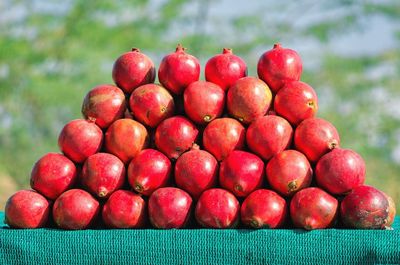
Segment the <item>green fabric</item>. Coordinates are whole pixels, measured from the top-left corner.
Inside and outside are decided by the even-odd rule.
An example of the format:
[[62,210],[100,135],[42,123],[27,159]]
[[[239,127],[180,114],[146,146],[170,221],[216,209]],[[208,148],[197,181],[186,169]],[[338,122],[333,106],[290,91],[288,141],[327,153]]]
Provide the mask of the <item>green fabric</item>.
[[[395,230],[388,231],[380,230],[359,230],[337,229],[317,230],[309,232],[298,229],[262,230],[215,230],[205,229],[163,230],[146,229],[140,230],[101,230],[67,231],[52,229],[18,230],[4,227],[0,230],[0,264],[133,264],[364,264],[400,264],[400,217],[396,217]],[[4,214],[0,212],[0,220],[4,220]]]

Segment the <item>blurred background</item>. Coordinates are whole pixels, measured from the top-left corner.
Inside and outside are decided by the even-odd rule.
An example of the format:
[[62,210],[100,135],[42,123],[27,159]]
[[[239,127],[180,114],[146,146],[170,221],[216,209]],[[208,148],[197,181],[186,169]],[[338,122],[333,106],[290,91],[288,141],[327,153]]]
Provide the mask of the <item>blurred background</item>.
[[123,1],[101,0],[96,1],[76,0],[1,0],[0,5],[0,210],[4,209],[4,202],[15,190],[28,187],[31,168],[36,161],[47,152],[58,152],[57,141],[58,135],[65,122],[81,117],[80,110],[84,95],[94,86],[103,83],[112,83],[111,71],[114,60],[122,53],[135,46],[151,57],[157,66],[164,55],[173,51],[177,43],[181,43],[205,65],[207,59],[222,51],[222,47],[229,47],[246,61],[249,67],[249,75],[256,75],[256,66],[259,56],[276,42],[298,51],[302,58],[304,71],[301,79],[314,87],[319,97],[319,116],[331,121],[340,132],[343,147],[355,149],[367,162],[367,183],[376,186],[391,195],[396,200],[398,213],[400,208],[400,182],[400,2],[396,0],[352,0],[324,1],[310,0],[298,1],[280,0],[239,1],[179,0],[130,0]]

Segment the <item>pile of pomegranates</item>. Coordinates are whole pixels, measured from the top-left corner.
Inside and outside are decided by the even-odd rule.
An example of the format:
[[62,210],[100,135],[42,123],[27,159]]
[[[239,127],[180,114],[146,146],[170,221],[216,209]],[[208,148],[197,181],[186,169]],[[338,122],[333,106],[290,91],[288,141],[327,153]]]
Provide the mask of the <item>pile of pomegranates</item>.
[[257,64],[258,76],[248,76],[246,63],[229,48],[209,59],[205,66],[205,80],[200,80],[200,61],[179,45],[174,52],[165,56],[158,67],[159,84],[155,84],[156,68],[152,60],[138,49],[122,54],[115,62],[111,73],[116,85],[106,84],[96,86],[87,93],[82,105],[83,118],[70,121],[62,129],[58,139],[60,153],[48,153],[39,159],[33,167],[30,178],[31,190],[20,190],[8,199],[5,209],[5,222],[12,228],[57,227],[63,229],[112,228],[238,228],[302,228],[307,230],[329,228],[385,229],[391,227],[395,214],[394,201],[382,191],[364,184],[366,171],[364,160],[355,151],[341,147],[339,134],[333,124],[316,116],[318,109],[318,96],[309,84],[301,81],[302,61],[297,52],[275,43],[274,48],[263,53]]

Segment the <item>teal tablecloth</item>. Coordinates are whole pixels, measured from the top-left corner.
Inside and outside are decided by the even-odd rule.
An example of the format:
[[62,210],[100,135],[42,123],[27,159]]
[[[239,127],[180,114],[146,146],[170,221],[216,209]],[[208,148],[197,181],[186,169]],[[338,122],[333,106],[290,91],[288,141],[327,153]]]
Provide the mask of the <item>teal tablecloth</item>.
[[[313,264],[400,264],[400,217],[396,218],[394,229],[390,231],[376,230],[359,230],[337,229],[317,230],[309,232],[296,229],[265,230],[212,230],[208,229],[158,230],[151,229],[139,230],[101,230],[67,231],[52,229],[20,230],[10,229],[4,226],[0,230],[0,264],[136,264]],[[4,220],[4,215],[0,212],[0,220]]]

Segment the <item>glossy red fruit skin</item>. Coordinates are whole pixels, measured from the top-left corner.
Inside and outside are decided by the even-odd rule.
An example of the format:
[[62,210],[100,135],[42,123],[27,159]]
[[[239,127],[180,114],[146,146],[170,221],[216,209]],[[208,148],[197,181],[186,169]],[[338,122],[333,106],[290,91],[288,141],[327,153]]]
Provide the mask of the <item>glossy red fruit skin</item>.
[[127,105],[125,96],[122,90],[115,86],[111,85],[99,85],[90,90],[85,97],[82,106],[82,113],[85,119],[94,120],[99,127],[103,129],[108,127],[112,123],[116,120],[122,118],[126,109],[126,105]]
[[112,73],[112,77],[117,86],[121,88],[125,93],[132,93],[133,90],[139,86],[154,82],[156,73],[155,69],[154,64],[150,58],[144,54],[140,52],[140,50],[134,47],[132,50],[121,55],[114,63]]
[[154,128],[162,121],[170,117],[174,114],[175,108],[174,100],[171,94],[163,87],[159,85],[155,84],[147,84],[142,86],[141,86],[134,90],[130,97],[129,103],[132,114],[135,119],[143,124],[152,128]]
[[291,196],[298,191],[302,189],[310,186],[312,180],[313,172],[312,168],[309,162],[305,156],[301,153],[295,150],[285,150],[272,158],[268,163],[266,167],[266,173],[268,182],[272,188],[274,190],[278,192],[284,196]]
[[211,228],[218,228],[220,229],[233,228],[237,226],[239,222],[240,206],[238,201],[234,195],[228,191],[223,189],[217,188],[213,188],[203,192],[197,202],[195,209],[195,218],[198,224],[204,227]]
[[137,192],[147,196],[151,195],[156,189],[166,186],[170,179],[172,169],[170,160],[162,153],[154,149],[145,149],[140,152],[134,159],[132,159],[129,165],[127,173],[130,186]]
[[258,77],[268,84],[271,90],[276,94],[284,84],[289,81],[296,81],[300,80],[301,75],[302,71],[302,62],[300,57],[297,52],[291,49],[283,48],[279,43],[274,45],[273,49],[266,51],[259,59],[257,67]]
[[290,213],[291,219],[294,225],[299,228],[303,228],[307,230],[321,229],[328,228],[334,225],[336,221],[338,213],[339,212],[337,199],[321,189],[316,187],[310,187],[298,191],[292,198],[290,204]]
[[293,130],[290,124],[284,118],[274,115],[268,115],[259,118],[252,122],[248,128],[246,134],[246,140],[249,149],[253,152],[260,156],[262,159],[267,160],[271,159],[273,156],[281,152],[286,149],[291,145],[293,133]]
[[224,110],[225,104],[225,94],[222,88],[215,84],[210,82],[204,81],[197,81],[190,84],[185,90],[183,95],[184,105],[184,109],[187,116],[193,121],[198,124],[204,125],[217,118],[221,116]]
[[270,107],[272,100],[272,94],[270,90],[267,85],[260,79],[253,77],[248,76],[237,80],[229,89],[227,95],[227,108],[230,115],[245,124],[249,124],[256,119],[265,115]]
[[84,187],[90,192],[99,198],[107,198],[115,191],[122,187],[123,183],[124,185],[126,171],[124,165],[121,160],[117,157],[111,154],[105,153],[98,153],[89,157],[85,162],[83,166],[80,180]]
[[288,210],[287,204],[285,200],[279,195],[275,192],[271,190],[265,189],[254,190],[249,196],[246,197],[241,206],[241,222],[246,226],[258,229],[259,228],[278,228],[282,226],[285,222],[287,216]]
[[301,122],[297,127],[294,134],[294,142],[296,149],[303,153],[312,163],[316,163],[322,156],[330,151],[335,148],[340,147],[340,138],[339,134],[334,126],[329,122],[321,118],[309,118]]
[[245,197],[255,190],[261,187],[263,180],[265,176],[264,166],[264,162],[257,156],[251,153],[243,151],[236,150],[231,152],[227,158],[221,162],[219,174],[219,179],[220,185],[224,188],[228,190],[238,197]]
[[195,125],[189,120],[183,116],[175,116],[162,121],[159,125],[156,130],[155,135],[155,144],[157,147],[157,149],[164,153],[168,158],[173,159],[177,159],[182,153],[191,148],[196,141],[198,136],[199,132]]
[[99,202],[91,195],[87,192],[83,190],[79,189],[72,189],[65,192],[58,197],[54,203],[52,211],[54,220],[56,224],[59,228],[70,230],[77,230],[86,229],[92,226],[95,221],[97,220],[100,210]]
[[217,182],[218,172],[218,162],[211,154],[206,151],[202,150],[191,150],[184,153],[177,159],[175,166],[175,181],[177,186],[182,189],[188,192],[194,199],[198,199],[203,191],[211,188],[216,186]]
[[160,64],[158,72],[158,78],[161,84],[172,93],[176,95],[181,95],[186,87],[191,83],[199,80],[200,72],[200,64],[198,59],[192,55],[185,52],[185,48],[178,44],[175,52],[167,55],[163,58]]
[[245,139],[246,135],[246,130],[242,124],[236,120],[231,118],[218,118],[209,123],[205,129],[203,133],[202,139],[205,150],[206,150],[215,156],[218,161],[222,161],[234,150],[240,150],[244,148]]
[[274,105],[274,109],[278,115],[282,116],[287,120],[294,126],[296,126],[306,119],[311,118],[315,116],[318,110],[318,100],[317,95],[313,88],[307,84],[303,82],[299,81],[292,81],[294,82],[289,82],[284,85],[275,96]]
[[81,119],[76,119],[71,121],[65,125],[60,133],[58,140],[58,144],[61,151],[69,158],[76,163],[83,163],[86,159],[88,157],[96,153],[101,149],[103,142],[103,133],[101,129],[92,121],[88,121]]
[[149,199],[148,204],[148,208],[149,218],[151,223],[153,227],[161,229],[182,228],[186,225],[190,217],[192,204],[192,199],[189,194],[182,190],[178,188],[172,187],[164,187],[158,189],[152,193]]
[[247,76],[247,66],[244,60],[237,55],[233,54],[232,49],[224,48],[222,53],[214,56],[208,60],[205,66],[205,79],[210,82],[214,83],[221,87],[225,92],[239,79],[243,77]]
[[149,143],[149,136],[147,131],[145,127],[140,123],[134,120],[130,119],[119,119],[112,124],[107,130],[105,134],[105,148],[109,153],[113,154],[123,161],[125,164],[129,163],[131,159],[135,157],[139,152],[147,147]]
[[383,192],[371,186],[364,185],[356,188],[349,194],[345,197],[341,203],[340,211],[341,213],[341,219],[345,226],[352,228],[363,229],[384,229],[387,225],[389,221],[389,201]]
[[318,186],[331,193],[337,195],[345,195],[355,188],[364,184],[366,171],[365,163],[361,156],[352,150],[337,148],[321,157],[316,166],[315,171],[315,178]]
[[5,218],[4,222],[12,228],[30,229],[43,227],[48,223],[49,214],[51,209],[49,201],[43,196],[35,191],[31,190],[20,190],[13,194],[7,201],[5,207]]
[[118,190],[112,194],[104,205],[102,209],[102,218],[107,227],[114,228],[122,229],[135,228],[140,228],[144,226],[146,220],[147,210],[147,206],[145,200],[141,196],[130,191],[124,190]]
[[48,153],[43,156],[37,161],[32,169],[31,173],[30,182],[31,188],[39,192],[47,198],[53,200],[54,200],[62,193],[73,186],[77,178],[77,170],[75,164],[69,159],[62,154],[54,153]]

